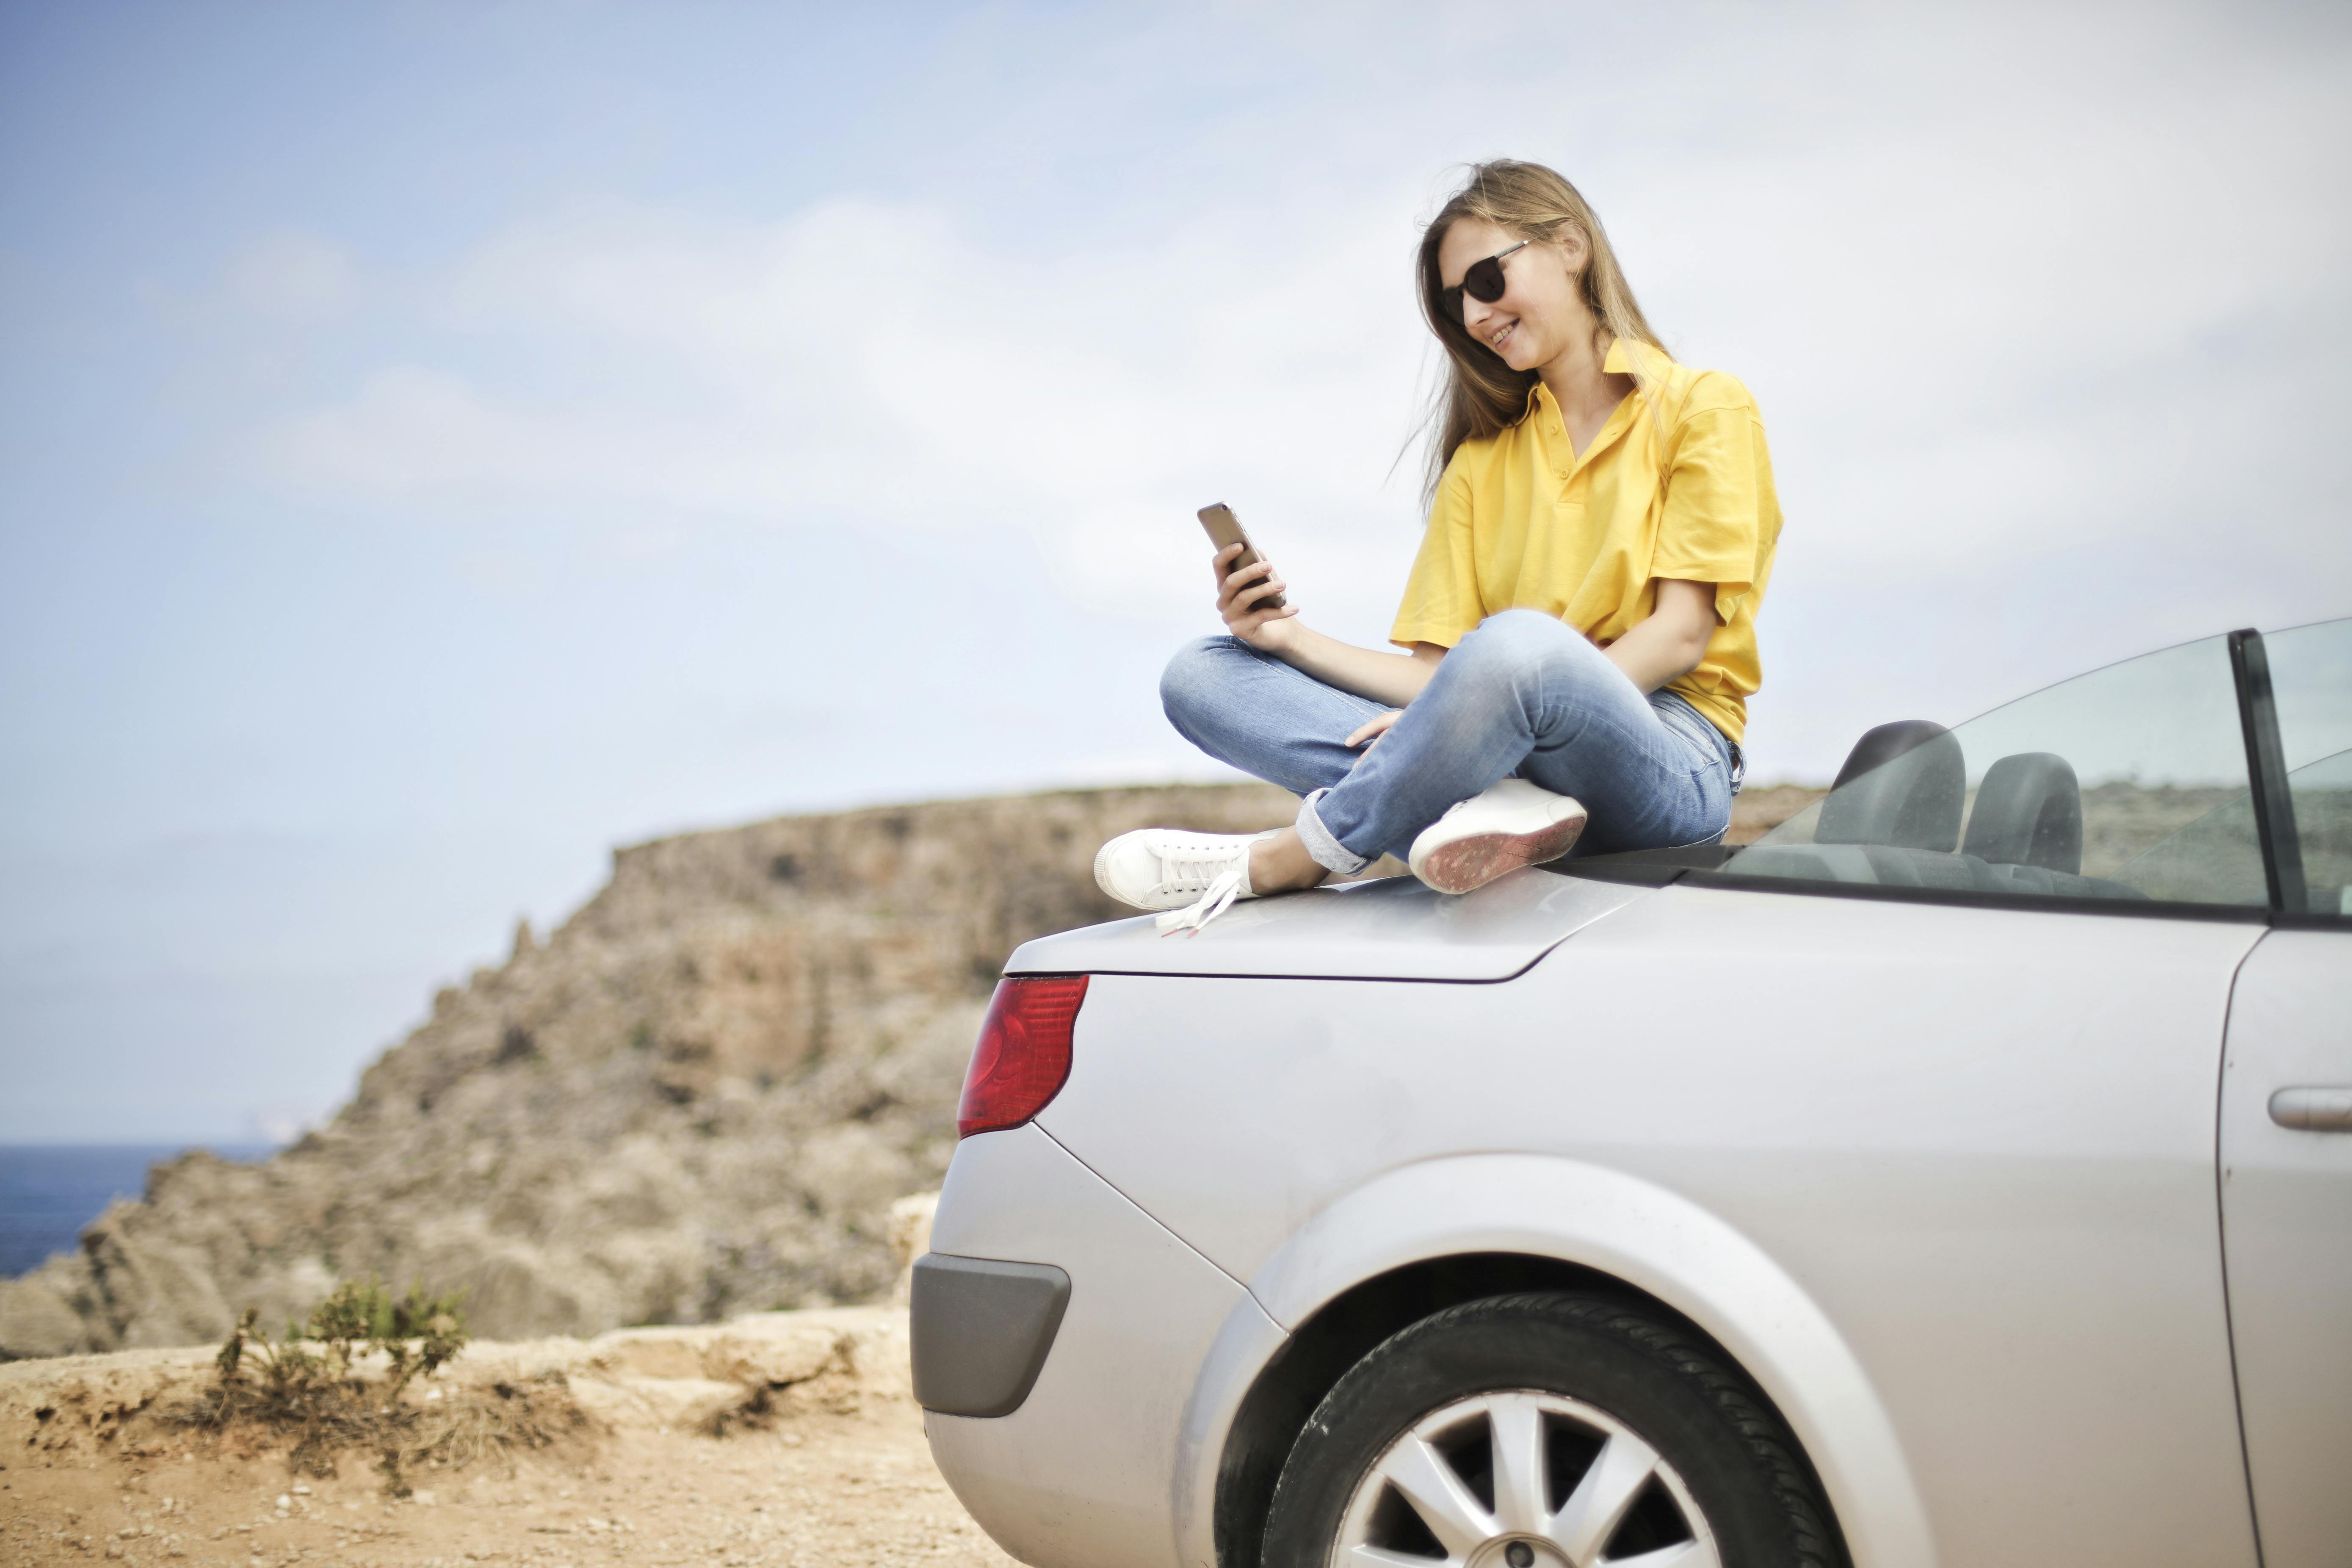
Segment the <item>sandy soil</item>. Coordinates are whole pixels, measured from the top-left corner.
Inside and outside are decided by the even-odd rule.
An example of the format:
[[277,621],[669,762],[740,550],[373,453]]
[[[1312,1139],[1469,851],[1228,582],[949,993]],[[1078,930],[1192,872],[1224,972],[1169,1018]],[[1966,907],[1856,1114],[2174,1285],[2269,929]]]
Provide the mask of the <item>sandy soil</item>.
[[932,1466],[917,1408],[895,1398],[873,1402],[856,1415],[806,1414],[776,1429],[713,1437],[673,1431],[626,1431],[508,1462],[490,1461],[428,1478],[410,1500],[392,1501],[362,1455],[345,1460],[335,1479],[297,1480],[278,1451],[241,1455],[190,1449],[129,1462],[114,1456],[26,1466],[14,1454],[0,1475],[0,1562],[223,1564],[241,1568],[299,1563],[413,1568],[500,1562],[547,1565],[625,1563],[827,1568],[846,1563],[998,1568],[1012,1563],[967,1517]]
[[[544,1568],[632,1563],[738,1568],[827,1568],[845,1563],[1012,1568],[950,1493],[932,1463],[910,1387],[904,1274],[893,1302],[872,1307],[752,1314],[709,1327],[624,1330],[593,1338],[473,1343],[428,1387],[412,1386],[407,1402],[450,1421],[506,1420],[527,1405],[532,1431],[556,1435],[548,1447],[491,1449],[460,1466],[412,1465],[407,1497],[393,1497],[367,1450],[344,1450],[329,1478],[295,1473],[288,1439],[251,1427],[214,1434],[174,1418],[214,1377],[211,1348],[155,1350],[0,1364],[0,1564],[106,1563],[257,1568],[336,1564],[360,1568],[449,1568],[484,1562]],[[928,1247],[931,1194],[893,1206],[890,1242],[902,1265]]]

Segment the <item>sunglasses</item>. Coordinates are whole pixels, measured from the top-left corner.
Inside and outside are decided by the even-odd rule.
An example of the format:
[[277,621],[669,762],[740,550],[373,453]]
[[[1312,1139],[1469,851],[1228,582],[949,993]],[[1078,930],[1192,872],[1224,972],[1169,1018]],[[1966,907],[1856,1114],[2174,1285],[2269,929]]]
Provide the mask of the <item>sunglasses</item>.
[[1444,311],[1452,319],[1459,322],[1463,315],[1463,298],[1465,293],[1482,302],[1493,303],[1503,296],[1507,284],[1500,262],[1532,242],[1524,240],[1494,255],[1473,263],[1465,271],[1462,283],[1441,289],[1440,300]]

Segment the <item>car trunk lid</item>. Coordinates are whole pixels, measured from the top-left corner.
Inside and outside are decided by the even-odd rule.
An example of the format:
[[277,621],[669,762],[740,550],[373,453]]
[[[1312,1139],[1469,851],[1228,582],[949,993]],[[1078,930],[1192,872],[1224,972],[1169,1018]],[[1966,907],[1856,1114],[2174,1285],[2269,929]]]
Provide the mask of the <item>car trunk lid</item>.
[[1162,935],[1149,915],[1035,939],[1020,946],[1004,967],[1009,973],[1096,973],[1489,982],[1510,979],[1580,928],[1650,894],[1649,889],[1525,868],[1460,898],[1438,894],[1410,877],[1390,878],[1237,903],[1200,931]]

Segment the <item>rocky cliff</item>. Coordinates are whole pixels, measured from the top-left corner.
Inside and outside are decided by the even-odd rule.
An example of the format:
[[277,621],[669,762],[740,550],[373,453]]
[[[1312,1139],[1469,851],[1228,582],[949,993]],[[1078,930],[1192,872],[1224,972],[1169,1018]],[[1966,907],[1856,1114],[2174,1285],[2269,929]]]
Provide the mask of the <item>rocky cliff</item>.
[[436,996],[429,1021],[376,1061],[332,1124],[260,1166],[232,1165],[199,1153],[154,1169],[143,1201],[118,1205],[84,1234],[81,1248],[0,1288],[0,1359],[199,1342],[225,1336],[237,1310],[254,1304],[271,1323],[305,1310],[341,1276],[467,1289],[470,1327],[485,1338],[596,1333],[620,1325],[714,1322],[748,1310],[863,1300],[890,1283],[885,1215],[893,1199],[937,1184],[953,1146],[953,1105],[984,1001],[1004,958],[1026,937],[1124,914],[1092,886],[1091,855],[1109,835],[1154,822],[1236,832],[1287,822],[1296,802],[1268,785],[1070,792],[792,818],[662,840],[617,852],[611,882],[541,946],[522,931],[509,961]]

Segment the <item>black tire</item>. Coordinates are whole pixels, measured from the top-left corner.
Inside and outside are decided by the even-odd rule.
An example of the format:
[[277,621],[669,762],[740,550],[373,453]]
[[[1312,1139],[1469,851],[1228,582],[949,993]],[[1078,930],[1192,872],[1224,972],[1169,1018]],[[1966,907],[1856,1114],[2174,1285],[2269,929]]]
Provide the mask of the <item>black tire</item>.
[[[1271,1500],[1261,1562],[1265,1568],[1326,1568],[1359,1485],[1396,1442],[1433,1414],[1468,1400],[1521,1391],[1561,1397],[1606,1415],[1649,1446],[1680,1480],[1679,1490],[1662,1473],[1599,1546],[1622,1555],[1695,1534],[1681,1499],[1694,1504],[1725,1568],[1841,1568],[1844,1561],[1825,1505],[1789,1430],[1746,1381],[1688,1333],[1612,1299],[1578,1293],[1532,1292],[1484,1299],[1441,1311],[1392,1335],[1355,1364],[1320,1403],[1292,1448]],[[1601,1441],[1568,1416],[1546,1414],[1548,1507],[1558,1509]],[[1433,1535],[1417,1546],[1407,1535],[1428,1529],[1400,1493],[1390,1493],[1373,1530],[1391,1533],[1375,1543],[1406,1553],[1444,1551]],[[1447,1458],[1457,1477],[1494,1510],[1492,1463],[1482,1437],[1473,1436]],[[1560,1561],[1513,1546],[1510,1560]],[[1483,1494],[1475,1472],[1489,1468]]]

